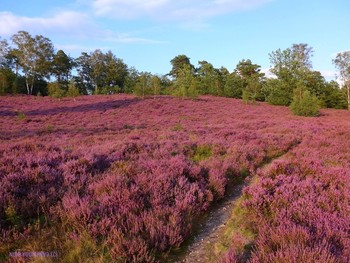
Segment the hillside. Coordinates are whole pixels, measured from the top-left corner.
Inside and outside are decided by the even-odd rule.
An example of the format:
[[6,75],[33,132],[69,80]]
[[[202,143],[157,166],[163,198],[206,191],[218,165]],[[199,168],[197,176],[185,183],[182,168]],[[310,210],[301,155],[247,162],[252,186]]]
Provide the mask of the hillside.
[[[163,97],[141,99],[128,95],[94,96],[57,100],[46,97],[18,96],[0,98],[0,220],[1,234],[0,259],[14,260],[13,251],[44,251],[53,253],[45,257],[46,261],[139,262],[166,261],[168,253],[181,246],[194,234],[196,224],[208,211],[230,191],[241,185],[244,179],[255,178],[243,191],[241,205],[246,220],[240,226],[249,230],[254,237],[247,248],[243,237],[235,235],[222,253],[221,262],[292,262],[350,262],[349,222],[350,180],[350,112],[339,110],[321,110],[321,117],[309,118],[293,116],[287,107],[273,106],[262,103],[247,105],[240,100],[205,96],[192,100]],[[261,169],[269,162],[269,169]]]

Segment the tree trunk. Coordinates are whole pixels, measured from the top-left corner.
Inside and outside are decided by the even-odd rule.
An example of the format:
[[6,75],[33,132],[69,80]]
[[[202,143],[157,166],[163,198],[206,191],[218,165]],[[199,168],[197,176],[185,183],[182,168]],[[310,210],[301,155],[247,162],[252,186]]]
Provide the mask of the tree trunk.
[[26,82],[27,94],[30,95],[30,87],[29,86],[28,79],[26,76]]
[[348,106],[348,110],[350,110],[350,85],[349,80],[346,85],[347,93],[347,98]]
[[33,77],[30,89],[30,95],[34,94],[33,93],[34,84],[35,78]]

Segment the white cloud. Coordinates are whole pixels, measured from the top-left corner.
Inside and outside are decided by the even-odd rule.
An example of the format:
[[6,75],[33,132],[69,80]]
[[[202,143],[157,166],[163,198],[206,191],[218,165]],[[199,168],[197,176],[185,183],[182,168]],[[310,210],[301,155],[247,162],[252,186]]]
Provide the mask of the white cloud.
[[277,78],[276,75],[275,75],[271,72],[271,68],[265,68],[261,69],[261,72],[264,73],[267,78]]
[[161,41],[144,38],[139,37],[135,37],[129,34],[115,34],[113,33],[105,37],[104,40],[108,42],[121,43],[129,44],[131,43],[135,43],[154,44],[162,44],[166,43],[165,41]]
[[321,75],[325,77],[326,78],[334,78],[336,75],[336,71],[332,70],[320,70]]
[[61,34],[78,35],[81,33],[79,31],[83,29],[88,29],[93,30],[93,24],[90,19],[88,15],[82,13],[70,11],[61,11],[50,17],[36,17],[18,16],[10,12],[0,12],[0,34],[6,36],[12,35],[20,30],[30,31],[30,33],[45,34],[55,33],[56,34]]
[[255,8],[273,0],[212,0],[208,1],[198,0],[152,0],[148,1],[142,0],[93,0],[92,4],[95,14],[101,16],[107,16],[118,19],[131,19],[143,17],[148,17],[157,20],[188,20],[186,21],[196,20],[196,21],[222,14]]
[[[10,12],[0,12],[0,36],[9,37],[21,30],[27,31],[31,34],[38,34],[50,37],[50,35],[57,37],[63,38],[67,41],[72,38],[77,39],[77,38],[102,41],[114,43],[135,43],[156,44],[165,43],[165,42],[141,37],[137,37],[130,33],[125,33],[115,32],[111,30],[99,28],[97,21],[94,21],[92,17],[86,14],[72,11],[60,11],[50,17],[36,17],[18,16]],[[79,46],[67,45],[71,51],[79,48]]]

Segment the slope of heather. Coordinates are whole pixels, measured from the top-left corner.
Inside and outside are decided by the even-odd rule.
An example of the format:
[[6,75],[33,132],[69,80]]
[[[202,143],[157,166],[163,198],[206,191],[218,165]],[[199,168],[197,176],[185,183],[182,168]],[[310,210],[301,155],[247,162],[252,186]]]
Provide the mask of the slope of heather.
[[[51,260],[68,261],[91,260],[95,262],[150,262],[163,260],[170,249],[178,247],[191,236],[195,222],[206,212],[211,205],[224,196],[227,189],[241,182],[242,177],[255,173],[261,165],[293,148],[291,162],[280,163],[262,176],[258,183],[245,190],[247,210],[257,236],[252,262],[289,257],[293,249],[301,253],[318,248],[327,259],[344,260],[349,254],[349,245],[344,237],[348,233],[349,175],[349,146],[350,114],[345,111],[323,111],[321,117],[311,119],[292,116],[287,108],[269,106],[265,104],[247,105],[238,100],[224,98],[202,97],[196,101],[164,97],[143,100],[123,95],[109,96],[89,96],[60,100],[36,97],[5,97],[0,100],[0,195],[1,259],[14,260],[9,253],[15,251],[57,251],[58,257]],[[288,231],[288,226],[300,231],[293,218],[304,227],[313,226],[305,230],[305,245],[286,250],[287,245],[277,245],[267,238],[275,236],[271,231]],[[226,256],[226,260],[238,260],[240,254],[232,249]],[[313,214],[304,214],[315,206],[322,207]],[[316,237],[315,245],[306,241]],[[282,188],[294,187],[298,192]],[[273,213],[266,213],[266,205]]]

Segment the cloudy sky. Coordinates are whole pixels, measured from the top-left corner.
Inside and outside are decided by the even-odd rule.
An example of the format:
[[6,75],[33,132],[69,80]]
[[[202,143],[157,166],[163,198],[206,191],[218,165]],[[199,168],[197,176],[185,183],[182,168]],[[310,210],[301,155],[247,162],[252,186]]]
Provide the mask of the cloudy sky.
[[0,0],[0,36],[7,39],[20,30],[24,30],[33,35],[40,34],[51,39],[56,49],[62,49],[73,57],[79,56],[81,52],[88,52],[98,49],[105,51],[110,50],[130,66],[135,66],[138,70],[161,74],[169,73],[171,67],[170,60],[181,53],[191,58],[191,63],[197,66],[199,60],[205,60],[217,67],[226,66],[231,72],[241,59],[250,59],[265,70],[270,66],[268,53],[275,50],[288,48],[294,43],[305,43],[314,48],[313,67],[329,79],[334,78],[334,67],[331,62],[336,53],[350,49],[350,0],[148,0],[17,0]]

